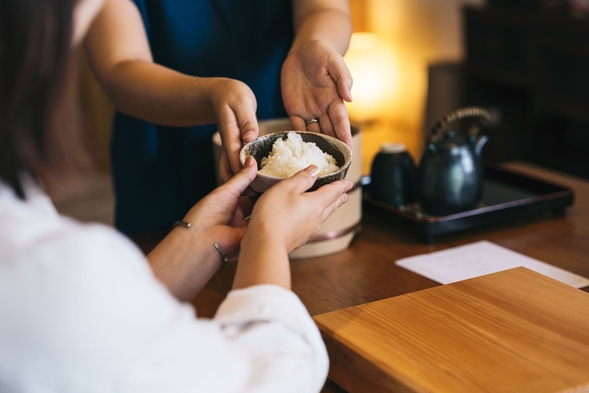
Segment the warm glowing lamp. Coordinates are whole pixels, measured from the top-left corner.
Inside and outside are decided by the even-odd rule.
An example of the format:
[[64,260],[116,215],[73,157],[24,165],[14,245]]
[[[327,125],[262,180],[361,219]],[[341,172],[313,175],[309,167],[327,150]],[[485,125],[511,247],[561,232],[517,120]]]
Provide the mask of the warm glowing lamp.
[[352,121],[359,123],[364,123],[382,118],[385,113],[392,107],[395,93],[398,85],[398,74],[392,46],[385,41],[378,35],[372,33],[362,32],[353,34],[349,48],[344,58],[353,78],[353,86],[352,90],[353,102],[347,105],[349,115]]

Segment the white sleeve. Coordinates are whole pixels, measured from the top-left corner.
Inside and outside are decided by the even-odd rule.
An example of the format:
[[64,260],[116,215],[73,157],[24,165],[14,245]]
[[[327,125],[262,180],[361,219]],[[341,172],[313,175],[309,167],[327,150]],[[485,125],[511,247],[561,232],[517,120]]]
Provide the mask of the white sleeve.
[[[179,303],[153,276],[145,258],[128,240],[110,230],[96,226],[88,228],[63,242],[61,250],[74,250],[60,257],[74,261],[66,268],[68,279],[58,287],[67,305],[45,317],[49,331],[62,331],[57,348],[70,348],[59,356],[67,358],[63,368],[80,371],[80,380],[95,380],[97,391],[119,391],[127,393],[234,392],[268,393],[285,392],[319,392],[327,376],[328,358],[318,330],[305,308],[295,294],[278,286],[262,285],[231,292],[212,320],[197,319],[191,306]],[[54,334],[46,340],[57,340]]]
[[261,393],[292,392],[320,392],[328,372],[328,360],[326,351],[318,330],[300,300],[291,292],[276,286],[264,285],[231,292],[212,321],[198,320],[187,314],[186,319],[170,329],[168,337],[143,358],[129,378],[129,392],[252,392]]

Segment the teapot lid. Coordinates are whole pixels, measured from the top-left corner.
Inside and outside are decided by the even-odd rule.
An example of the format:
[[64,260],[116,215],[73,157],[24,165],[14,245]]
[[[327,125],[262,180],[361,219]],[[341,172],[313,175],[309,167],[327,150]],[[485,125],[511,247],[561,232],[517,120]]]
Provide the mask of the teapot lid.
[[380,152],[385,153],[401,153],[407,151],[406,147],[404,143],[397,143],[387,142],[382,144]]
[[455,139],[457,134],[456,131],[451,130],[447,130],[443,135],[443,139],[446,141],[451,141]]
[[440,136],[439,140],[434,143],[437,148],[444,149],[450,149],[455,147],[459,147],[467,144],[468,140],[464,136],[460,135],[454,130],[445,130]]

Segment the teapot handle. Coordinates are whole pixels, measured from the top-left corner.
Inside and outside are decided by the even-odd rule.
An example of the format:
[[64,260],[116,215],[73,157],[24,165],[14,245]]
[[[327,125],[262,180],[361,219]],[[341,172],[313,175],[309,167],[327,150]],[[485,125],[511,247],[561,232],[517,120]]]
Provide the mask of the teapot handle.
[[[440,133],[444,127],[453,122],[462,119],[472,117],[481,118],[481,122],[486,122],[490,120],[492,116],[489,111],[481,107],[471,106],[473,107],[466,107],[455,110],[449,113],[444,116],[432,127],[431,132],[431,139],[434,140],[440,137]],[[478,133],[478,126],[474,125],[471,129],[474,133]]]

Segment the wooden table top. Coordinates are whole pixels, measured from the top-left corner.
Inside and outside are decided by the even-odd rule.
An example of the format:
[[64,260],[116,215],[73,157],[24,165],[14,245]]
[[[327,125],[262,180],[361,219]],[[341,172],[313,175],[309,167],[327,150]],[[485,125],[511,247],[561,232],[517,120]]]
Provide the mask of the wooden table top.
[[[363,228],[346,251],[328,256],[292,261],[291,266],[294,292],[300,297],[312,316],[361,304],[421,290],[439,285],[435,282],[397,266],[394,262],[401,258],[449,248],[481,240],[487,240],[528,256],[589,278],[589,181],[523,163],[512,163],[504,166],[523,174],[572,188],[575,192],[575,204],[568,209],[566,217],[538,216],[509,223],[490,226],[439,237],[434,245],[427,245],[405,224],[385,221],[376,214],[364,213],[362,221]],[[219,271],[202,291],[193,303],[201,317],[212,317],[230,289],[235,271],[235,263]],[[158,237],[149,236],[134,239],[144,251],[150,251]]]
[[525,268],[521,267],[513,269],[315,316],[330,354],[330,378],[351,392],[471,393],[576,392],[589,392],[589,294]]

